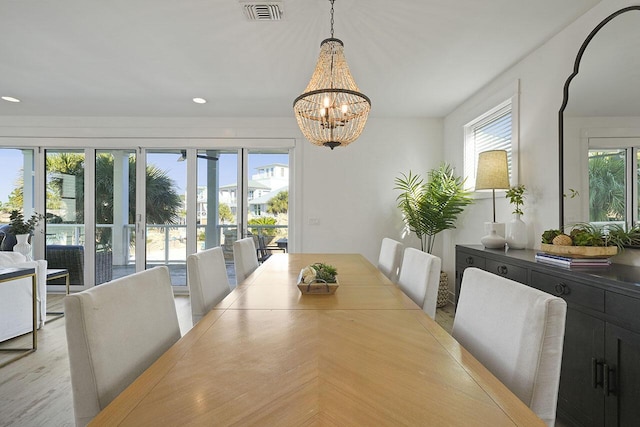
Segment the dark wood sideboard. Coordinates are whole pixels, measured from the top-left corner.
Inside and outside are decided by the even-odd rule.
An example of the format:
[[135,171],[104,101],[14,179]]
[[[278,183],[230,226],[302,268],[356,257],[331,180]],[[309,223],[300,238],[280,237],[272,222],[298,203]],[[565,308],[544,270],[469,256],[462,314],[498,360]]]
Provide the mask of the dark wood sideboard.
[[640,267],[615,264],[606,267],[566,268],[535,262],[536,250],[498,250],[486,249],[480,245],[456,245],[456,303],[459,294],[464,270],[469,267],[476,267],[561,297],[565,299],[568,307],[558,403],[558,417],[568,425],[585,426],[640,426]]

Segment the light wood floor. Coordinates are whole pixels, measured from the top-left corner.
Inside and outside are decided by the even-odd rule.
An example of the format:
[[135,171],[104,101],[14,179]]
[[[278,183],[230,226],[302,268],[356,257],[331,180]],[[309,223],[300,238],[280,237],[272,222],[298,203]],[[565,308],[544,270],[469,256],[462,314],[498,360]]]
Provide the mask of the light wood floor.
[[[47,323],[38,331],[38,351],[27,356],[0,369],[0,426],[40,427],[73,426],[73,407],[64,323],[64,317]],[[176,296],[175,300],[181,331],[183,335],[192,327],[189,296]],[[436,320],[445,330],[450,331],[453,323],[453,305],[449,305],[437,310]],[[48,295],[48,311],[62,311],[62,295]],[[0,345],[17,347],[22,346],[29,347],[31,336],[29,335],[5,342]],[[0,353],[0,364],[5,356]]]

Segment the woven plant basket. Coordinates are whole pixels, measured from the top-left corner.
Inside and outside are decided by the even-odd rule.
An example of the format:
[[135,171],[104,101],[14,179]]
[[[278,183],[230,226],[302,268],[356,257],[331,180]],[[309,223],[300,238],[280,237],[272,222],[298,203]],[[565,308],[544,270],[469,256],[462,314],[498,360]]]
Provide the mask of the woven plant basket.
[[447,305],[449,296],[448,276],[446,272],[441,272],[440,275],[439,286],[437,300],[437,307],[442,307]]

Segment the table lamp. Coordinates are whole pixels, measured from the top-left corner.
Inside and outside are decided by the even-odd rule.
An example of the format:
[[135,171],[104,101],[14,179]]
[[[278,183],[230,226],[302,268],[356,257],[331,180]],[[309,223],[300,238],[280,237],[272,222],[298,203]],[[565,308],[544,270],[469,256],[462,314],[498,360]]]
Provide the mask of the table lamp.
[[507,154],[506,150],[491,150],[480,153],[478,158],[475,190],[486,190],[491,189],[493,198],[493,221],[489,224],[489,234],[485,236],[481,239],[481,243],[487,248],[504,248],[506,241],[502,235],[498,234],[497,230],[499,223],[496,223],[495,194],[495,189],[509,189],[510,187],[508,171]]

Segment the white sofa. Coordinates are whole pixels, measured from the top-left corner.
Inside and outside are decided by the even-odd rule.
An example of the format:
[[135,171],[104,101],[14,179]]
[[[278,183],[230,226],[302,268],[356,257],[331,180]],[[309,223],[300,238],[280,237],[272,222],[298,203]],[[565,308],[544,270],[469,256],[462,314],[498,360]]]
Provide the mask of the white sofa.
[[[0,288],[0,342],[32,331],[32,285],[30,277],[1,283]],[[17,252],[5,251],[0,251],[0,267],[15,267],[36,268],[37,290],[38,328],[44,325],[46,314],[46,276],[47,260],[27,261],[25,256]]]

